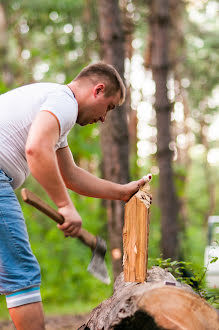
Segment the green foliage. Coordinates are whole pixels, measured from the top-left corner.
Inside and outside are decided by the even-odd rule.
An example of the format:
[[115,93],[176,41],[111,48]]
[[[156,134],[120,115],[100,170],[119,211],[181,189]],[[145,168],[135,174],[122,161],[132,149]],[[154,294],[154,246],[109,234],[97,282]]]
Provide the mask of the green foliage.
[[74,157],[74,159],[76,163],[82,159],[87,161],[88,162],[92,162],[92,161],[96,162],[95,171],[98,166],[98,163],[100,159],[101,153],[100,154],[99,135],[99,128],[98,124],[93,124],[95,125],[88,125],[85,127],[81,127],[77,125],[71,131],[68,136],[68,142]]
[[[83,245],[78,239],[66,238],[53,221],[30,206],[21,202],[25,217],[30,239],[32,249],[40,263],[41,267],[42,281],[42,295],[43,299],[46,304],[52,304],[65,302],[69,304],[77,300],[83,301],[93,306],[111,294],[112,287],[103,284],[93,277],[86,270],[91,259],[92,254],[89,248]],[[101,207],[100,200],[77,195],[71,192],[70,194],[76,208],[79,212],[83,220],[83,226],[95,235],[99,235],[107,239],[106,216],[104,211]],[[51,203],[45,193],[38,188],[37,193],[47,202]],[[33,191],[34,180],[30,177],[24,187],[32,186]],[[111,267],[108,253],[106,259],[108,269],[111,275]],[[89,291],[84,289],[89,287]]]
[[[59,1],[53,0],[41,1],[35,0],[30,2],[26,0],[11,0],[4,3],[4,7],[7,20],[9,40],[7,51],[7,64],[13,77],[12,87],[37,81],[49,81],[62,83],[66,83],[72,80],[80,71],[84,66],[92,61],[94,57],[98,57],[97,27],[96,10],[94,10],[94,1],[90,1],[90,6],[86,8],[86,2],[82,0],[76,2],[67,0]],[[29,55],[24,55],[23,51],[29,52]],[[0,89],[0,93],[5,91]]]
[[[184,261],[179,261],[168,259],[162,259],[162,257],[150,260],[150,261],[154,266],[158,266],[169,271],[179,282],[186,284],[191,286],[195,292],[199,294],[202,297],[215,308],[219,308],[219,289],[206,289],[206,285],[204,280],[208,267],[196,267],[193,263]],[[216,262],[218,258],[216,257],[211,259],[210,263]]]
[[210,264],[215,263],[218,259],[218,257],[213,257],[210,262]]
[[199,114],[202,115],[211,111],[216,111],[216,108],[209,109],[207,103],[203,108],[203,102],[201,105],[201,102],[206,100],[208,96],[210,97],[213,89],[217,86],[218,82],[217,76],[219,59],[217,48],[218,48],[218,43],[217,30],[209,30],[209,22],[206,21],[206,29],[204,26],[200,31],[200,26],[194,23],[188,23],[189,25],[190,36],[186,39],[187,45],[187,53],[186,72],[193,83],[189,87],[190,100],[195,108],[199,108]]
[[[4,93],[13,87],[37,81],[48,81],[66,83],[73,79],[85,65],[99,58],[99,49],[96,1],[90,0],[88,9],[86,1],[58,0],[1,0],[6,12],[8,41],[6,58],[2,59],[2,68],[8,67],[13,78],[10,86],[0,76],[0,93]],[[56,224],[36,210],[22,202],[19,189],[17,195],[22,205],[33,251],[40,263],[42,272],[42,294],[45,311],[49,313],[80,313],[89,311],[102,301],[112,294],[112,285],[106,286],[91,276],[86,270],[91,258],[91,252],[76,239],[64,238],[63,233],[56,228]],[[196,159],[188,169],[179,163],[174,168],[174,178],[178,196],[186,201],[187,215],[186,223],[181,224],[180,240],[184,261],[163,260],[159,258],[161,237],[160,212],[158,205],[158,197],[159,175],[153,176],[151,190],[152,198],[149,244],[149,267],[155,264],[169,269],[177,279],[196,286],[201,295],[218,308],[219,303],[218,292],[205,289],[203,259],[207,236],[204,216],[209,208],[209,202],[202,159]],[[178,72],[181,78],[189,78],[190,84],[187,90],[192,116],[198,125],[203,117],[207,124],[211,123],[216,109],[209,106],[206,100],[212,93],[217,84],[218,60],[217,44],[218,38],[215,31],[206,29],[190,22],[185,14],[186,46],[186,61],[179,60]],[[76,163],[96,174],[100,174],[101,153],[99,143],[99,125],[89,125],[84,127],[75,126],[67,138]],[[84,227],[91,232],[104,237],[108,242],[105,210],[100,200],[84,197],[71,193],[71,197],[83,220]],[[148,29],[147,22],[149,15],[148,1],[137,0],[134,5],[134,36],[142,40],[140,51],[144,55]],[[131,176],[134,180],[150,172],[150,168],[157,165],[155,158],[148,159],[142,168],[137,165],[137,155],[133,155],[131,162]],[[46,194],[39,186],[31,176],[24,185],[39,195],[47,202],[54,207]],[[1,303],[0,316],[8,318],[4,298],[0,297]],[[112,276],[110,256],[108,252],[106,258],[108,270]],[[67,33],[63,30],[68,24],[72,25],[72,32]],[[21,55],[24,50],[28,50],[30,55],[27,59]],[[191,277],[185,277],[182,272],[186,270],[191,273]],[[196,142],[200,142],[200,132],[196,131]],[[215,169],[214,174],[215,182],[218,182],[219,176]],[[219,203],[216,203],[215,214],[219,214]],[[216,202],[219,198],[219,189],[216,188]],[[37,78],[36,71],[40,71],[42,75]],[[43,72],[37,69],[44,64]],[[184,221],[180,214],[180,222]]]

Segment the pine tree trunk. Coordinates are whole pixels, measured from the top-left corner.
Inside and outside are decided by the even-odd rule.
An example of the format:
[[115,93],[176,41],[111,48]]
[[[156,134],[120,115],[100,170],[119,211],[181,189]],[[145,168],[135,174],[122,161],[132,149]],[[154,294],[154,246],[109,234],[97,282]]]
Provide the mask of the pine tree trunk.
[[8,27],[5,8],[3,4],[0,3],[0,60],[1,58],[0,65],[0,69],[2,77],[3,78],[1,78],[6,87],[10,87],[10,86],[13,82],[13,77],[9,69],[8,58],[8,54],[7,50],[8,44]]
[[155,0],[151,2],[150,31],[151,36],[153,36],[151,46],[151,65],[153,76],[156,86],[156,98],[155,105],[157,121],[157,157],[160,174],[159,199],[159,203],[161,210],[162,244],[161,248],[162,250],[163,258],[177,258],[178,252],[178,226],[177,222],[178,208],[178,202],[175,190],[173,178],[172,159],[172,153],[169,147],[171,141],[170,124],[171,105],[168,99],[167,92],[167,81],[170,65],[168,55],[169,31],[169,5],[168,0]]
[[[132,92],[130,75],[131,77],[131,69],[126,71],[126,79],[127,83],[126,90],[126,106],[128,118],[129,142],[129,151],[132,173],[134,177],[139,177],[139,169],[137,165],[137,144],[138,140],[137,135],[137,126],[138,122],[137,115],[137,110],[132,108],[131,99],[131,92]],[[133,13],[127,10],[128,5],[132,5],[132,1],[128,0],[120,0],[119,2],[121,10],[122,16],[123,27],[125,42],[125,59],[131,61],[133,54],[133,49],[132,42],[134,37],[134,33],[135,27],[133,20]]]
[[[103,155],[103,174],[105,179],[122,184],[129,182],[129,161],[128,156],[129,152],[128,141],[128,132],[127,121],[126,106],[125,104],[118,109],[117,108],[109,113],[104,124],[101,128],[101,143]],[[102,58],[105,62],[114,66],[122,77],[124,76],[124,34],[122,29],[120,9],[117,0],[107,1],[109,0],[98,0],[99,22],[99,33],[101,45]],[[112,257],[113,271],[115,278],[122,270],[122,231],[124,215],[124,203],[117,201],[107,201],[108,228]]]

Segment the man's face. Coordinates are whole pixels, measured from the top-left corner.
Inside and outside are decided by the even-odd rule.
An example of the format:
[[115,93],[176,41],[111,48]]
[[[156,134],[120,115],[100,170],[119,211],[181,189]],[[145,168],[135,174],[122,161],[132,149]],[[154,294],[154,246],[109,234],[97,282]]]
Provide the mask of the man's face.
[[112,96],[106,97],[105,97],[104,93],[104,89],[98,88],[94,92],[92,96],[92,97],[88,103],[84,112],[84,114],[79,123],[82,126],[95,123],[99,121],[104,123],[107,114],[109,111],[114,109],[117,104],[118,106],[120,99],[120,91],[116,94]]

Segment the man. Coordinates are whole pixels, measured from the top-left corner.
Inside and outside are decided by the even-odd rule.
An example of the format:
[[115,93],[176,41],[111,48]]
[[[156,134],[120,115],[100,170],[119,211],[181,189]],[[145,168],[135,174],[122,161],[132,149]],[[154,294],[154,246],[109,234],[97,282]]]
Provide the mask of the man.
[[99,198],[128,201],[143,183],[144,179],[121,185],[97,178],[75,164],[67,142],[67,134],[76,123],[82,126],[100,121],[103,123],[108,112],[124,102],[125,94],[125,87],[118,73],[112,66],[101,63],[97,63],[84,68],[78,76],[69,85],[63,85],[48,83],[37,83],[18,88],[0,96],[0,293],[6,295],[7,307],[17,329],[27,330],[44,329],[44,320],[39,287],[40,283],[40,269],[30,247],[24,220],[20,207],[13,190],[21,185],[30,172],[42,186],[58,207],[58,212],[63,215],[65,221],[63,225],[59,225],[59,229],[63,231],[65,235],[77,236],[81,228],[82,221],[69,196],[67,188],[84,195]]

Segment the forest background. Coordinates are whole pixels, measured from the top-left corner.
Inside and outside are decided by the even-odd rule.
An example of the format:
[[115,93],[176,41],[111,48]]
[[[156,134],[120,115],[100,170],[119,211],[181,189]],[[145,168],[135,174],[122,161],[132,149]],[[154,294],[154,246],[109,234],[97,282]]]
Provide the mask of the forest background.
[[[68,142],[77,164],[100,177],[122,183],[137,179],[151,171],[153,175],[151,189],[152,199],[149,244],[149,267],[167,259],[189,262],[196,274],[203,274],[204,250],[207,243],[207,223],[209,215],[219,215],[219,169],[219,115],[217,111],[219,88],[217,80],[219,66],[217,10],[219,2],[208,0],[167,1],[131,0],[110,1],[102,0],[31,0],[0,0],[0,94],[24,84],[47,81],[63,84],[70,82],[85,65],[101,60],[113,64],[124,78],[127,88],[126,104],[112,113],[104,124],[94,124],[81,128],[76,125],[69,135]],[[86,272],[92,253],[76,239],[65,239],[54,223],[34,209],[22,202],[19,188],[16,193],[22,205],[33,250],[41,266],[42,274],[42,294],[45,310],[47,314],[76,313],[86,313],[112,294],[112,285],[106,286]],[[107,264],[112,280],[122,271],[122,233],[124,203],[105,201],[85,197],[69,192],[83,220],[83,227],[95,234],[104,237],[108,243]],[[46,194],[35,180],[30,176],[23,186],[32,190],[52,205]],[[8,318],[4,297],[0,297],[0,317]]]

